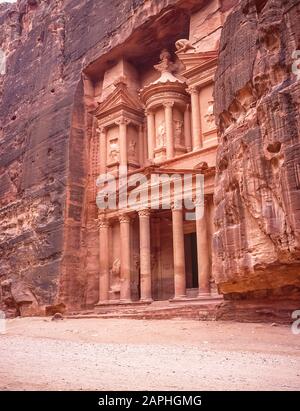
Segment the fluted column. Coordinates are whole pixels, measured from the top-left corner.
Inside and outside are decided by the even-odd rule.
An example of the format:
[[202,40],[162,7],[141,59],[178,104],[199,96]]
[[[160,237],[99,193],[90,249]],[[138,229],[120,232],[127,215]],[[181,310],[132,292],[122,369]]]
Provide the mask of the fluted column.
[[152,294],[151,271],[151,257],[150,234],[150,210],[140,210],[138,213],[139,217],[140,239],[140,281],[141,301],[147,302],[152,301]]
[[100,174],[105,174],[106,172],[107,152],[107,148],[106,129],[103,127],[101,127],[97,130],[99,134],[99,141],[100,161]]
[[193,150],[196,150],[202,147],[201,125],[200,112],[199,92],[197,88],[193,87],[188,90],[190,92],[191,96],[191,100],[192,120],[192,132]]
[[210,296],[210,282],[211,266],[209,245],[208,234],[207,220],[208,216],[208,203],[206,199],[204,202],[204,210],[202,218],[196,220],[197,249],[198,271],[199,297]]
[[172,108],[174,104],[172,102],[168,102],[164,104],[165,112],[166,135],[166,153],[167,159],[170,159],[174,157],[174,143],[173,122],[173,110]]
[[173,239],[173,245],[174,267],[174,286],[175,292],[174,299],[185,297],[186,293],[186,284],[185,261],[184,236],[183,225],[183,213],[182,209],[178,209],[174,206],[172,209],[172,217]]
[[184,128],[185,144],[187,151],[191,151],[192,149],[191,127],[190,109],[190,106],[189,103],[186,107],[184,114]]
[[120,166],[127,167],[128,160],[127,159],[127,124],[130,122],[126,119],[123,118],[116,123],[119,125],[119,137],[120,157]]
[[[156,274],[157,274],[155,279],[154,277],[154,281],[153,284],[155,284],[156,294],[157,292],[158,299],[162,299],[163,291],[163,276],[161,260],[161,247],[162,249],[161,240],[161,219],[157,217],[153,219],[153,228],[154,252],[156,259],[157,263]],[[154,272],[152,275],[153,276]]]
[[104,217],[100,217],[98,221],[99,233],[99,269],[100,267],[99,274],[99,304],[104,304],[108,302],[109,298],[109,224],[108,220]]
[[154,159],[155,139],[155,116],[153,112],[148,110],[146,111],[147,121],[147,131],[148,151],[148,159],[152,160]]
[[123,302],[131,302],[131,264],[130,241],[130,223],[131,221],[129,215],[119,215],[120,229],[120,251],[121,273],[120,271],[121,281],[120,300]]
[[139,128],[139,159],[140,167],[143,167],[144,161],[144,129],[142,125]]

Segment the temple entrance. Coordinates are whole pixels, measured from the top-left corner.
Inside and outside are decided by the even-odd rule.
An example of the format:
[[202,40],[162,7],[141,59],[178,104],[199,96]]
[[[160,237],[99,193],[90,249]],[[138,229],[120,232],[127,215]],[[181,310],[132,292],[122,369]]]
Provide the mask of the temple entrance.
[[198,274],[197,251],[197,243],[196,234],[194,231],[193,233],[185,234],[184,238],[185,248],[185,253],[186,275],[186,285],[187,289],[198,289]]

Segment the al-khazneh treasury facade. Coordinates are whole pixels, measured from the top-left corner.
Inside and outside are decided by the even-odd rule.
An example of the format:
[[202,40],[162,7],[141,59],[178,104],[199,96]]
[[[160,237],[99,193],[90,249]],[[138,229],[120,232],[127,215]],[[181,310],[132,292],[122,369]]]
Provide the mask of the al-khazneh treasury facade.
[[[92,142],[90,150],[91,177],[89,195],[89,202],[93,217],[89,223],[89,227],[96,230],[94,237],[95,244],[88,244],[87,267],[95,275],[99,274],[99,291],[97,305],[137,302],[149,303],[155,300],[173,300],[214,297],[217,292],[212,279],[212,243],[214,207],[213,202],[217,133],[214,117],[213,81],[217,63],[219,35],[225,15],[220,9],[208,26],[203,19],[203,11],[190,15],[189,39],[168,39],[169,47],[161,47],[147,62],[147,50],[140,57],[130,58],[130,48],[128,54],[115,60],[96,82],[92,83],[87,74],[84,82],[94,89],[95,104],[90,112],[93,116]],[[97,188],[96,183],[97,176],[108,173],[119,178],[120,166],[132,179],[135,174],[193,175],[202,174],[204,178],[204,213],[202,218],[193,221],[185,220],[186,210],[174,207],[175,198],[172,190],[170,209],[152,209],[146,205],[136,210],[119,207],[115,209],[98,209],[96,205]]]

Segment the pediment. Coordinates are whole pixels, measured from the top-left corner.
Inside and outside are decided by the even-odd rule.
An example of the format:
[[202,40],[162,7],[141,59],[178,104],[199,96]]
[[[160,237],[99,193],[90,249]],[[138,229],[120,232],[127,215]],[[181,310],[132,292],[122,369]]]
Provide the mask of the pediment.
[[216,64],[217,59],[218,55],[218,51],[214,50],[212,51],[200,52],[196,52],[193,50],[189,51],[191,52],[180,52],[176,53],[179,59],[183,65],[184,65],[185,69],[181,74],[184,76],[191,71],[192,71],[197,68],[204,68],[208,66],[209,65]]
[[124,110],[132,111],[142,113],[143,109],[142,103],[138,99],[138,98],[131,94],[127,87],[125,83],[118,83],[115,89],[97,108],[94,113],[98,117],[102,117],[106,115],[114,113],[119,111]]

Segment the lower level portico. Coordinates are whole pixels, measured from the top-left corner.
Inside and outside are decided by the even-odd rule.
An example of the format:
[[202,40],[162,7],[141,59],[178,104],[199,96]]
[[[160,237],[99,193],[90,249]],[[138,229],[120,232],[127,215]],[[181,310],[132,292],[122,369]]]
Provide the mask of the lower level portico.
[[99,264],[100,268],[99,285],[99,301],[97,305],[137,303],[150,303],[155,300],[165,300],[178,301],[193,298],[209,298],[211,294],[211,221],[213,205],[212,196],[206,194],[203,217],[194,221],[185,221],[186,210],[174,207],[168,210],[158,210],[144,209],[134,212],[125,213],[120,211],[110,219],[106,214],[101,214],[99,220]]

